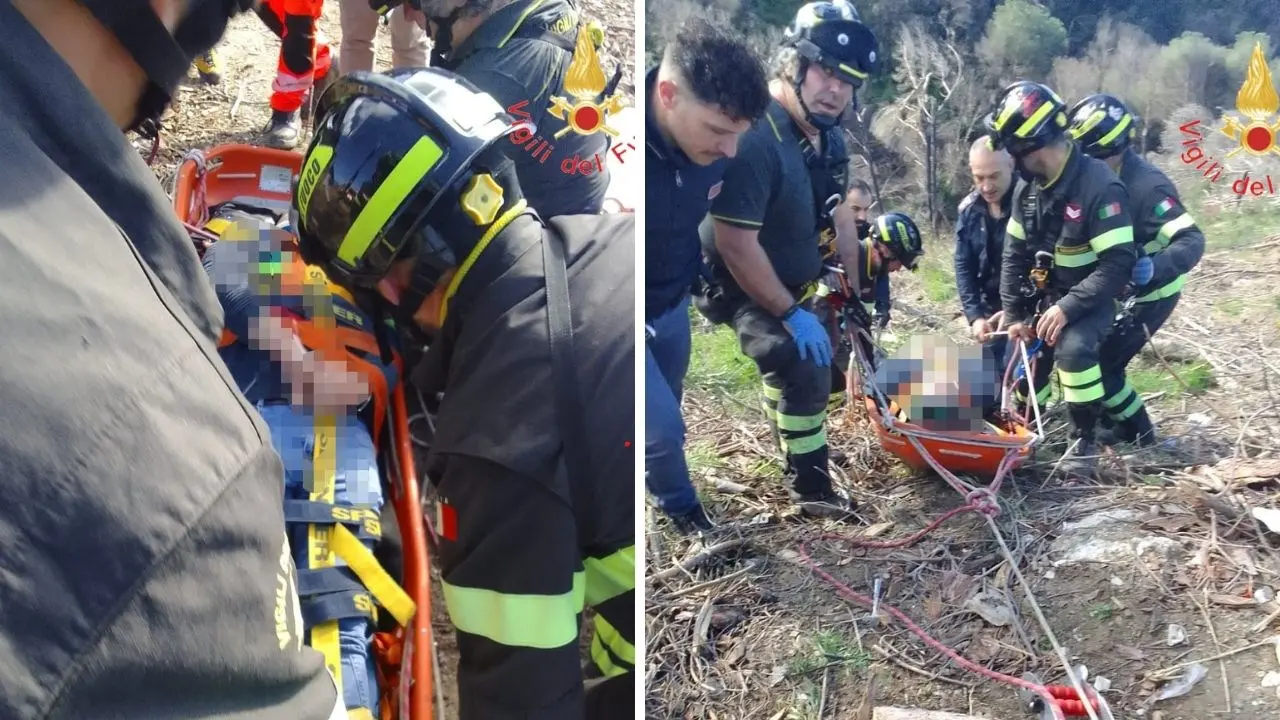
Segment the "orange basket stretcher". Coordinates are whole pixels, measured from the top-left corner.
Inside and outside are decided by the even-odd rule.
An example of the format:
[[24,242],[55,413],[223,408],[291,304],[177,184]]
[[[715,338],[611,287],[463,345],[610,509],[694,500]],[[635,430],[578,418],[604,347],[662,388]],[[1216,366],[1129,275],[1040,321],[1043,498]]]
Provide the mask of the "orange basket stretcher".
[[1010,411],[1013,371],[1021,360],[1029,370],[1032,366],[1024,346],[1018,344],[1005,372],[1002,397],[1003,418],[998,424],[987,421],[987,432],[935,431],[911,422],[891,399],[885,396],[875,382],[863,379],[873,377],[871,362],[864,355],[858,334],[872,347],[876,345],[870,334],[850,323],[845,333],[853,348],[846,379],[846,391],[849,398],[862,398],[869,422],[883,448],[917,471],[933,470],[964,495],[975,489],[956,476],[967,475],[990,480],[992,488],[998,490],[1001,480],[1031,457],[1035,446],[1043,437],[1040,410],[1033,391],[1030,396],[1037,430],[1025,419]]
[[[428,530],[418,487],[408,409],[403,382],[396,385],[388,404],[390,439],[380,450],[391,453],[386,466],[391,477],[384,479],[401,534],[403,561],[402,587],[417,606],[408,627],[400,628],[389,648],[375,635],[375,657],[380,668],[388,662],[397,667],[392,673],[379,673],[382,706],[379,720],[433,720],[434,714],[432,700],[435,687],[429,556],[427,538]],[[241,144],[224,144],[205,151],[190,151],[179,164],[170,191],[173,209],[202,250],[201,243],[210,208],[233,201],[287,214],[291,199],[292,188],[303,161],[301,153]]]

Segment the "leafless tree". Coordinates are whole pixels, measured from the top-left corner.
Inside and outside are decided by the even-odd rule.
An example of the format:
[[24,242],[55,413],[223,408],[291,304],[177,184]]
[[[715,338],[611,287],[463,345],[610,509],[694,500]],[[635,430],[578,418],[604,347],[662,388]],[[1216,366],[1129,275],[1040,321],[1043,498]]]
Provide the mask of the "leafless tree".
[[[914,20],[900,28],[895,49],[896,66],[894,76],[900,92],[896,100],[876,113],[871,122],[871,133],[882,143],[917,167],[916,177],[910,180],[924,191],[930,225],[936,228],[941,212],[938,200],[938,172],[947,146],[955,143],[957,134],[963,142],[963,131],[955,126],[955,106],[959,91],[965,84],[966,64],[951,35],[941,38],[931,36],[920,21]],[[954,132],[939,132],[941,124]]]

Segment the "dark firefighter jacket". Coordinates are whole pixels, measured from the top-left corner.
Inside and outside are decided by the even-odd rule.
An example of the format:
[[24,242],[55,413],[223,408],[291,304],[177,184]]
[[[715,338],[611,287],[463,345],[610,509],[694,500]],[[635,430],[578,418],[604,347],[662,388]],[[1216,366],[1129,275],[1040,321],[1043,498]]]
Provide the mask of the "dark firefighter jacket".
[[1107,302],[1114,302],[1127,284],[1137,257],[1127,193],[1123,184],[1104,162],[1084,155],[1074,144],[1070,146],[1068,159],[1058,177],[1046,183],[1019,181],[1014,193],[1011,218],[1007,226],[1001,280],[1001,295],[1007,322],[1027,320],[1028,312],[1022,290],[1037,251],[1052,252],[1054,260],[1049,280],[1049,295],[1071,321]]
[[[560,97],[571,106],[579,101],[564,88],[565,75],[572,58],[580,17],[575,5],[567,0],[517,0],[498,10],[449,54],[445,68],[454,71],[494,97],[514,118],[530,120],[537,125],[538,135],[522,144],[511,144],[508,154],[513,160],[527,201],[542,217],[599,213],[611,178],[607,164],[609,134],[602,131],[583,136],[571,129],[558,139],[554,135],[569,125],[549,112],[553,97]],[[602,68],[607,80],[611,69]],[[588,100],[599,103],[603,98],[593,97]],[[574,163],[568,171],[565,163]]]
[[1011,201],[1015,187],[1012,183],[1001,200],[1003,215],[999,220],[991,217],[988,204],[976,190],[972,192],[959,204],[959,214],[955,227],[955,246],[954,265],[958,293],[967,323],[971,324],[979,318],[989,318],[1001,309],[1000,286],[1003,244],[1011,209]]
[[1129,194],[1134,227],[1135,242],[1154,260],[1154,275],[1152,281],[1139,290],[1138,302],[1151,302],[1172,296],[1181,291],[1187,273],[1197,265],[1204,253],[1205,237],[1181,202],[1175,186],[1164,173],[1129,148],[1124,155],[1119,175]]
[[0,514],[0,719],[203,717],[280,720],[325,720],[335,710],[336,691],[318,653],[303,648],[294,570],[285,536],[282,506],[283,469],[263,422],[241,395],[214,348],[221,323],[216,299],[185,232],[141,157],[62,60],[8,2],[0,2],[0,317],[6,340],[0,347],[0,455],[6,500]]
[[[411,376],[415,387],[429,397],[442,392],[428,466],[435,475],[453,454],[489,461],[544,487],[562,498],[579,520],[579,537],[604,544],[633,537],[634,417],[634,215],[620,214],[552,218],[545,231],[532,214],[518,216],[479,257],[450,300],[444,326]],[[578,395],[590,436],[564,438],[556,412],[557,385],[553,381],[541,243],[555,241],[543,235],[555,232],[566,240]],[[560,443],[565,441],[586,447],[595,481],[587,488],[572,488],[560,468]]]

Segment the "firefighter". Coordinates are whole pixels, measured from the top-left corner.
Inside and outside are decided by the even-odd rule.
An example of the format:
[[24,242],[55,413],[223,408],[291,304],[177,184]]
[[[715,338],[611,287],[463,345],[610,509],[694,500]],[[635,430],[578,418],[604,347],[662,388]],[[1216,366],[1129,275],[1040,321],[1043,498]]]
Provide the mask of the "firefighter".
[[[627,213],[541,219],[524,199],[504,142],[518,127],[492,98],[453,73],[425,67],[380,75],[358,72],[341,77],[319,100],[316,129],[297,182],[292,215],[303,259],[349,291],[374,316],[394,316],[415,345],[429,347],[407,379],[427,398],[439,398],[427,473],[436,490],[443,595],[458,638],[460,719],[563,718],[595,717],[614,718],[631,715],[636,656],[634,644],[634,215]],[[593,691],[585,694],[578,652],[579,621],[585,605],[594,607]]]
[[[1030,343],[1040,337],[1044,345],[1034,378],[1039,404],[1047,400],[1049,374],[1055,366],[1073,428],[1072,441],[1060,466],[1066,474],[1091,474],[1097,455],[1095,431],[1105,395],[1099,363],[1101,346],[1115,319],[1116,300],[1128,283],[1137,258],[1127,194],[1123,184],[1105,164],[1086,155],[1066,135],[1068,121],[1065,103],[1053,90],[1036,82],[1020,81],[1003,88],[984,124],[994,147],[1008,150],[1022,176],[1014,192],[1011,217],[1007,225],[1001,280],[1002,311],[1001,328],[1009,332],[1009,340]],[[1038,252],[1052,258],[1047,284],[1032,308],[1024,291]],[[1028,401],[1025,385],[1019,385],[1023,401]]]
[[9,502],[0,505],[3,569],[0,573],[0,718],[259,718],[263,720],[321,720],[345,715],[336,688],[318,653],[302,647],[296,575],[284,532],[282,466],[265,424],[237,388],[215,348],[222,324],[220,308],[184,229],[155,177],[123,133],[161,115],[197,56],[214,46],[231,18],[250,8],[251,0],[8,0],[0,3],[0,220],[0,324],[4,329],[0,402],[5,409],[0,455]]
[[1004,239],[1011,212],[1011,205],[1014,186],[1014,160],[1006,151],[993,149],[988,137],[984,135],[974,140],[969,153],[969,164],[975,188],[960,204],[955,230],[954,268],[958,293],[972,339],[983,343],[984,351],[1003,376],[1007,343],[1006,336],[990,336],[999,324],[1001,263]]
[[1132,315],[1105,344],[1101,360],[1106,411],[1115,431],[1099,438],[1107,443],[1134,442],[1146,447],[1157,443],[1156,433],[1142,400],[1125,378],[1125,369],[1148,339],[1162,327],[1177,306],[1186,276],[1201,260],[1205,246],[1205,237],[1183,205],[1173,181],[1133,150],[1130,143],[1135,134],[1135,117],[1121,100],[1109,94],[1096,94],[1082,99],[1070,111],[1070,135],[1086,154],[1104,161],[1122,180],[1127,190],[1134,219],[1135,241],[1145,255],[1136,266],[1133,279],[1134,301]]
[[[686,24],[664,51],[663,60],[646,74],[646,131],[645,356],[645,484],[679,533],[708,531],[714,528],[694,490],[684,452],[685,427],[681,412],[682,389],[691,354],[690,291],[699,276],[701,255],[698,229],[722,183],[725,167],[736,153],[739,138],[763,113],[768,100],[766,72],[759,57],[739,38],[699,17]],[[735,67],[736,73],[720,74],[723,67]]]
[[263,143],[273,148],[292,149],[299,143],[303,114],[310,112],[311,100],[319,94],[312,91],[314,87],[323,88],[335,64],[335,59],[328,43],[319,39],[318,21],[323,11],[323,0],[264,0],[256,6],[257,14],[270,31],[282,40],[277,71],[270,98],[271,118]]
[[[912,272],[917,271],[919,259],[924,255],[922,238],[917,226],[908,215],[898,212],[890,212],[876,218],[868,224],[868,231],[859,242],[856,265],[843,267],[852,293],[850,299],[859,303],[862,312],[856,313],[862,327],[869,334],[873,327],[883,328],[887,323],[887,312],[881,311],[882,289],[887,284],[889,275],[904,268]],[[865,345],[863,349],[868,360],[874,363],[875,355],[871,345]]]
[[711,222],[704,224],[703,247],[710,273],[707,290],[694,302],[708,320],[733,326],[744,353],[756,363],[764,383],[764,408],[785,457],[789,496],[805,515],[844,518],[852,508],[848,498],[831,484],[825,423],[832,379],[832,346],[828,330],[814,312],[814,299],[823,271],[823,244],[834,244],[846,268],[857,268],[860,254],[856,225],[844,201],[848,160],[839,120],[852,103],[855,92],[876,68],[876,39],[848,2],[818,2],[802,5],[787,33],[784,47],[776,59],[775,79],[770,85],[771,101],[762,120],[743,136],[737,157],[725,172],[724,187],[711,205]]
[[[416,15],[433,38],[432,66],[456,72],[492,96],[515,117],[532,123],[537,133],[518,134],[506,143],[529,204],[544,218],[576,214],[600,213],[611,178],[606,160],[610,151],[609,134],[600,128],[582,134],[570,126],[565,108],[589,102],[598,108],[614,95],[621,67],[607,80],[595,51],[603,40],[603,29],[582,19],[576,0],[408,0],[407,15]],[[369,0],[371,6],[385,14],[406,0]],[[620,158],[634,149],[616,148]],[[608,124],[607,112],[596,116]]]
[[[846,196],[846,204],[852,214],[857,230],[858,240],[865,240],[870,237],[871,228],[870,217],[870,210],[876,204],[871,186],[864,179],[854,178],[850,180]],[[883,329],[891,322],[891,301],[889,277],[887,273],[878,276],[876,282],[873,317],[876,327]]]

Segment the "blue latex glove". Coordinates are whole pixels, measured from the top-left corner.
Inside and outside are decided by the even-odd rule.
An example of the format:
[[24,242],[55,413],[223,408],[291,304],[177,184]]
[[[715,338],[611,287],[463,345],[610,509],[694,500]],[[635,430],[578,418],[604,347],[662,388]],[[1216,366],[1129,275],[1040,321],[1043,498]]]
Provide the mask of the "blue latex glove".
[[1131,283],[1138,288],[1142,288],[1152,281],[1154,274],[1154,264],[1151,256],[1143,256],[1137,260],[1132,270],[1131,277]]
[[819,367],[826,367],[831,363],[832,349],[828,333],[816,316],[811,312],[802,308],[797,308],[791,316],[784,323],[796,342],[801,360],[811,357]]

